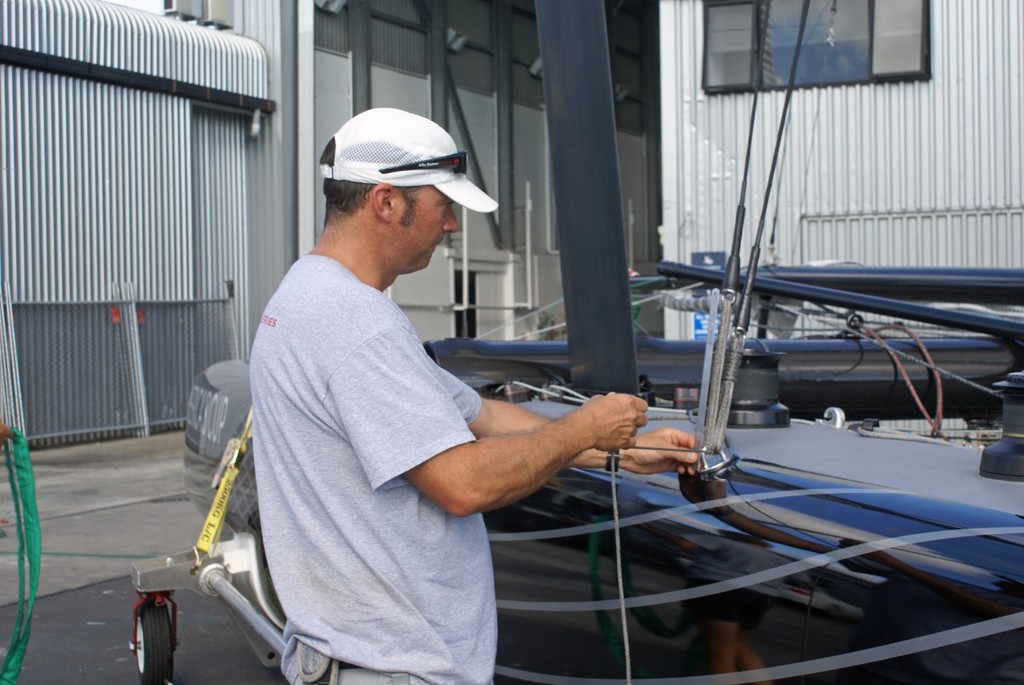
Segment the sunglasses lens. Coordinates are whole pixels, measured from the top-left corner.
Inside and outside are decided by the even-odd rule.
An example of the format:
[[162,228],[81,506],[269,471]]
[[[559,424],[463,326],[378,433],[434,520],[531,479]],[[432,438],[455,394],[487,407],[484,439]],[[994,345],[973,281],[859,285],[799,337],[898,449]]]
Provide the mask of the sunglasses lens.
[[397,166],[380,169],[380,173],[386,174],[395,172],[439,168],[450,168],[453,173],[462,174],[467,174],[467,154],[464,150],[447,156],[428,159]]

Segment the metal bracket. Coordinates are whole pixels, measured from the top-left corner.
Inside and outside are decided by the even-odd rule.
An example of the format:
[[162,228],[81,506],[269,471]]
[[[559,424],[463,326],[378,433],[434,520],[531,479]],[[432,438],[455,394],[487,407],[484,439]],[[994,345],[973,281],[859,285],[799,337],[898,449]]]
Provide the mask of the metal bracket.
[[705,454],[701,454],[697,476],[703,481],[718,480],[723,479],[724,473],[733,467],[740,461],[740,456],[733,454],[726,455],[723,451],[723,453],[714,453],[721,459],[713,464],[709,464]]

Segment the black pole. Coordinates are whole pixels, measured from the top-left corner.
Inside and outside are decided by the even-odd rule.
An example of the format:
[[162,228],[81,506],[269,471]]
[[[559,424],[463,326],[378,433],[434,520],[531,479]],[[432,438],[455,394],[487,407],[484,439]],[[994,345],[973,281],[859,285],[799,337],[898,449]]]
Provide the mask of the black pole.
[[735,321],[738,330],[746,331],[750,322],[751,300],[750,294],[756,274],[767,213],[782,141],[786,128],[786,123],[796,80],[796,75],[809,8],[810,0],[803,0],[800,23],[790,70],[785,98],[764,195],[760,217],[748,264],[748,279],[741,298]]
[[759,26],[757,59],[753,67],[755,70],[752,103],[749,122],[743,173],[734,225],[732,246],[729,253],[722,285],[722,289],[728,291],[736,291],[739,281],[741,244],[746,212],[746,196],[751,158],[752,146],[755,129],[758,100],[762,84],[764,57],[768,20],[771,0],[766,0]]
[[572,382],[578,389],[637,393],[638,387],[626,257],[625,234],[619,177],[608,43],[603,0],[536,0],[536,10],[542,62],[546,121],[548,131],[570,358]]

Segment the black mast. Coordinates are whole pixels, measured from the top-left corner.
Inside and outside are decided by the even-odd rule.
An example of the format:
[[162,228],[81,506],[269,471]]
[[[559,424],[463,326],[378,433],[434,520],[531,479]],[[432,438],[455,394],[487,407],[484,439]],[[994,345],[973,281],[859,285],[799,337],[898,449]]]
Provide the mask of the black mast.
[[624,227],[618,165],[611,76],[604,4],[602,0],[536,0],[536,10],[541,53],[546,118],[549,140],[556,214],[572,381],[577,389],[637,393],[638,383],[628,281]]

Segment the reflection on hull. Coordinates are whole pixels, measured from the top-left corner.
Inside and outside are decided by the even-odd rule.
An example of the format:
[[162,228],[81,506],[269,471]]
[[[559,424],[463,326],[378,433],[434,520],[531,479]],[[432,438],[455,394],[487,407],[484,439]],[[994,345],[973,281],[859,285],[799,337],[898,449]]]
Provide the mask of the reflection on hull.
[[[868,682],[866,673],[881,679],[870,682],[1024,682],[1024,657],[1019,629],[1024,623],[1024,527],[1016,516],[925,501],[908,493],[812,479],[767,464],[747,464],[731,473],[724,498],[697,503],[686,500],[669,477],[624,477],[619,487],[629,641],[635,677],[698,683],[751,682]],[[570,682],[624,678],[622,634],[619,621],[608,475],[573,470],[529,499],[487,517],[496,569],[501,631],[498,674],[513,682]],[[738,659],[728,671],[763,669],[726,680],[702,678],[715,657]],[[747,636],[732,655],[714,654],[725,636]],[[961,516],[972,519],[972,529],[954,527]],[[717,567],[720,578],[706,578]],[[750,608],[763,596],[763,607]]]
[[[831,427],[797,422],[786,428],[729,430],[730,449],[742,459],[723,481],[685,484],[670,476],[616,475],[628,640],[624,640],[618,598],[611,473],[569,469],[527,499],[486,515],[495,570],[499,617],[498,683],[576,683],[624,682],[627,643],[632,676],[636,681],[714,685],[749,682],[858,684],[863,683],[1024,683],[1024,493],[1012,482],[977,481],[977,453],[962,449],[864,438]],[[203,512],[214,494],[208,483],[223,449],[198,426],[189,426],[186,459],[190,494]],[[243,363],[200,378],[205,393],[227,397],[223,440],[240,429],[249,401]],[[229,505],[228,526],[258,532],[254,479],[247,459]],[[924,463],[958,477],[945,493],[930,492]],[[523,405],[549,415],[569,410],[550,401]],[[688,419],[652,419],[694,430]]]

